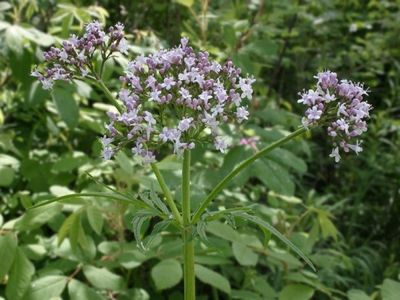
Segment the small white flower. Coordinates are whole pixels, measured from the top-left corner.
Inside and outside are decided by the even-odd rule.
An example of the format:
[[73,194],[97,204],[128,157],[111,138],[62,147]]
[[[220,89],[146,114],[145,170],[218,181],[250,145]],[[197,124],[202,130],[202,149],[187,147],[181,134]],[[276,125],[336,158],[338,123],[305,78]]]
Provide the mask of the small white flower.
[[341,157],[339,153],[339,148],[337,147],[335,147],[332,151],[330,155],[328,156],[334,158],[336,163],[338,163],[340,161]]

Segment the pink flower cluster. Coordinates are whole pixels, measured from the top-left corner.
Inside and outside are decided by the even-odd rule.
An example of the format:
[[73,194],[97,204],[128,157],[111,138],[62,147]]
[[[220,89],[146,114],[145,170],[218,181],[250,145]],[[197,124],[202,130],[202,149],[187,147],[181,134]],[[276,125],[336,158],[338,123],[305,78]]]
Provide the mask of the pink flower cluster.
[[48,51],[44,53],[45,60],[49,63],[42,73],[36,69],[30,74],[38,78],[44,89],[51,89],[55,81],[60,80],[71,80],[75,75],[79,75],[85,77],[93,70],[92,61],[95,50],[99,50],[103,60],[109,58],[114,52],[118,51],[122,53],[127,53],[127,42],[123,34],[124,26],[118,22],[115,26],[108,27],[108,33],[102,30],[102,25],[97,21],[93,21],[85,26],[85,32],[83,36],[79,38],[74,34],[67,40],[63,42],[60,48],[53,47]]
[[118,149],[127,144],[132,145],[132,151],[145,163],[150,163],[154,161],[157,150],[164,144],[172,144],[174,153],[180,155],[184,149],[192,149],[198,141],[211,138],[217,150],[224,152],[228,146],[225,138],[221,135],[219,126],[230,121],[241,122],[247,119],[249,115],[246,102],[252,99],[254,78],[240,77],[240,69],[236,68],[230,60],[223,65],[210,59],[207,52],[195,52],[188,44],[188,38],[183,38],[179,46],[169,50],[162,50],[148,56],[140,56],[129,63],[125,75],[121,77],[124,87],[119,93],[119,98],[123,103],[126,110],[120,114],[109,113],[111,121],[107,126],[108,131],[107,136],[103,138],[103,157],[109,160]]
[[369,118],[369,112],[372,108],[370,104],[364,100],[364,96],[368,95],[362,84],[344,80],[339,81],[336,73],[328,71],[319,73],[314,77],[318,80],[316,89],[303,92],[298,102],[303,104],[308,107],[302,120],[303,126],[307,127],[316,124],[327,125],[327,130],[328,134],[333,140],[333,149],[330,155],[337,162],[341,160],[340,149],[346,152],[353,151],[357,154],[362,151],[361,142],[356,138],[367,130],[367,124],[365,120]]

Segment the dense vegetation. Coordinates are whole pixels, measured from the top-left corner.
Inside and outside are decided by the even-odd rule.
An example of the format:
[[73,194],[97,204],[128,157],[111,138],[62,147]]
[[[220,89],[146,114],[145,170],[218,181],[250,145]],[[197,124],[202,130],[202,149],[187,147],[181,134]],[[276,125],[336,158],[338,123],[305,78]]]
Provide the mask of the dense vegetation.
[[[220,62],[230,57],[246,73],[253,74],[257,80],[249,123],[228,133],[237,141],[241,136],[256,137],[258,147],[268,144],[299,126],[303,108],[297,103],[298,92],[309,87],[318,71],[330,69],[345,77],[364,82],[370,89],[369,101],[375,108],[363,145],[364,151],[358,155],[344,156],[339,165],[328,157],[331,146],[322,130],[310,132],[302,142],[292,142],[273,152],[235,180],[228,191],[220,195],[213,204],[214,209],[252,204],[260,214],[307,254],[319,271],[315,273],[281,242],[239,220],[217,220],[207,225],[207,239],[196,245],[196,271],[198,299],[305,299],[395,300],[400,298],[400,228],[398,218],[400,211],[400,30],[398,1],[285,1],[242,0],[198,1],[183,0],[107,1],[43,1],[14,0],[0,4],[0,299],[182,299],[181,241],[179,233],[172,227],[167,227],[149,243],[147,251],[142,251],[135,241],[132,224],[135,207],[100,197],[75,198],[34,209],[28,209],[41,201],[75,192],[94,193],[115,189],[123,193],[147,197],[149,191],[157,191],[157,183],[149,168],[142,168],[129,152],[118,154],[112,162],[100,159],[101,145],[98,138],[104,134],[109,104],[99,89],[80,80],[48,93],[30,75],[32,66],[43,61],[43,51],[72,34],[81,32],[83,25],[96,18],[104,24],[125,23],[131,57],[177,44],[182,36],[188,36],[195,47],[206,50]],[[224,156],[210,149],[197,146],[193,154],[192,203],[194,208],[215,183],[253,150],[238,144]],[[179,199],[180,165],[175,157],[168,157],[159,165],[170,187],[176,190]],[[104,74],[108,85],[117,89],[126,58],[107,62]],[[151,233],[154,223],[145,221],[142,235]]]

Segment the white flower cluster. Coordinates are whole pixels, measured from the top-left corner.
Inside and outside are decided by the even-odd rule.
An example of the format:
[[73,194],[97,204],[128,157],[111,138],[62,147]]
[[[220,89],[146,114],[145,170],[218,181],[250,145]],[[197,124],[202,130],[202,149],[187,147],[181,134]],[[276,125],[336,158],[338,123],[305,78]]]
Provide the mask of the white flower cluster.
[[195,52],[188,44],[188,39],[183,38],[179,46],[169,50],[163,50],[148,56],[139,56],[134,61],[130,62],[124,75],[121,79],[125,86],[119,93],[119,99],[124,103],[125,111],[120,114],[109,114],[111,121],[107,126],[107,135],[103,140],[104,149],[103,153],[104,159],[110,159],[116,151],[126,145],[130,145],[134,154],[139,156],[144,163],[152,163],[156,158],[157,152],[163,144],[168,143],[172,144],[174,153],[180,155],[184,149],[193,149],[199,140],[211,138],[217,150],[224,152],[228,146],[225,138],[221,136],[219,126],[230,121],[240,123],[248,118],[249,114],[246,103],[252,99],[254,79],[241,77],[240,70],[229,61],[222,65],[215,61],[210,60],[207,52]]
[[307,127],[314,124],[328,125],[327,130],[329,135],[333,140],[333,149],[330,155],[337,162],[341,160],[340,149],[346,152],[353,151],[357,154],[362,151],[361,141],[356,138],[367,130],[367,124],[365,120],[369,118],[369,112],[372,108],[370,104],[364,100],[364,96],[368,95],[362,84],[356,83],[346,80],[338,81],[336,73],[328,71],[319,73],[315,77],[318,81],[316,90],[310,90],[301,94],[301,99],[297,100],[308,107],[302,120],[303,126]]

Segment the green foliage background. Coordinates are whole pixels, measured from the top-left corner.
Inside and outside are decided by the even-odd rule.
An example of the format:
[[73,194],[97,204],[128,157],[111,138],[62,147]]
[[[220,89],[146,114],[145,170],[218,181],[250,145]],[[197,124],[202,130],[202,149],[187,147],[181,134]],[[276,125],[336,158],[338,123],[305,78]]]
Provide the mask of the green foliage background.
[[[204,49],[220,61],[230,57],[246,73],[254,74],[257,80],[251,120],[238,132],[225,128],[232,136],[259,136],[259,145],[267,144],[298,126],[303,109],[296,102],[298,92],[312,84],[314,74],[325,69],[335,70],[341,76],[363,82],[370,87],[370,101],[375,109],[364,142],[364,152],[357,157],[349,156],[336,166],[328,157],[330,146],[324,132],[313,131],[303,142],[291,143],[258,162],[240,177],[213,203],[214,209],[253,204],[261,216],[269,221],[311,258],[319,271],[315,274],[282,244],[245,223],[219,220],[206,224],[207,240],[197,243],[196,271],[199,299],[305,299],[400,300],[400,203],[400,22],[400,1],[355,0],[303,1],[223,0],[68,1],[14,0],[0,4],[0,299],[18,300],[23,299],[182,299],[181,239],[175,228],[167,227],[149,243],[149,250],[143,253],[136,245],[132,228],[135,208],[100,197],[77,198],[32,210],[26,210],[38,202],[74,192],[105,192],[105,184],[125,193],[135,194],[157,191],[155,178],[127,154],[121,153],[111,163],[99,159],[100,144],[108,103],[97,89],[79,81],[72,85],[61,85],[51,94],[41,88],[29,74],[32,66],[42,61],[42,51],[72,34],[80,32],[83,24],[95,18],[108,24],[120,21],[126,24],[132,56],[175,45],[182,35],[190,37],[195,47]],[[194,152],[193,208],[219,179],[252,151],[237,145],[225,157],[200,147]],[[159,165],[179,200],[179,161],[169,156]],[[105,77],[110,87],[118,88],[118,75],[128,60],[122,59],[107,64]],[[140,234],[150,233],[154,224],[146,220]]]

